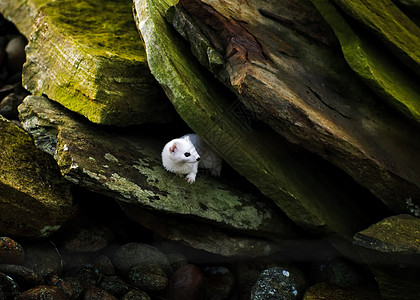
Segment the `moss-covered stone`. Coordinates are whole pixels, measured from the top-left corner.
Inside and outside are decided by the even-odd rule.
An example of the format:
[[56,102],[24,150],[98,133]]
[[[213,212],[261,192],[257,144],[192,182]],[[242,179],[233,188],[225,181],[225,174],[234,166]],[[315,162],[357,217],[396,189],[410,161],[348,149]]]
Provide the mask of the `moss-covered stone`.
[[[194,0],[182,1],[166,13],[167,20],[190,44],[191,52],[198,57],[198,61],[228,87],[248,109],[248,114],[263,121],[291,142],[318,154],[342,169],[379,198],[389,207],[397,212],[412,212],[406,200],[411,199],[413,206],[420,206],[420,181],[416,174],[420,173],[420,160],[417,154],[420,150],[420,136],[416,122],[410,122],[403,114],[390,108],[381,96],[374,93],[360,79],[344,60],[338,41],[330,27],[310,2],[286,0],[280,2],[273,0],[266,1],[230,2],[228,8],[225,1]],[[417,99],[410,88],[405,92],[405,85],[410,86],[408,75],[401,71],[407,80],[395,81],[391,78],[388,83],[394,85],[399,97],[410,96],[413,101]],[[222,61],[212,65],[211,53],[218,53]],[[377,70],[382,77],[387,78],[393,76],[381,74],[384,70]]]
[[396,299],[413,300],[417,299],[420,294],[420,287],[419,283],[420,273],[420,219],[409,215],[400,215],[387,218],[354,235],[354,244],[358,246],[358,250],[375,275],[375,278],[378,283],[383,299]]
[[353,17],[368,27],[403,61],[420,76],[420,28],[407,16],[390,0],[334,0],[337,4]]
[[350,190],[342,186],[338,189],[339,179],[332,176],[322,163],[304,151],[285,142],[278,136],[265,127],[261,128],[253,126],[254,116],[228,91],[209,77],[198,65],[181,39],[173,31],[162,16],[175,1],[162,1],[143,0],[135,2],[135,16],[137,24],[145,42],[150,67],[152,72],[165,91],[180,115],[194,131],[200,135],[222,155],[225,160],[269,197],[294,221],[301,226],[314,232],[330,233],[334,232],[346,237],[367,218],[366,211],[359,210]]
[[284,216],[276,211],[275,207],[261,195],[250,193],[244,193],[227,183],[202,174],[192,186],[186,180],[166,171],[161,164],[161,152],[167,140],[163,140],[164,133],[154,132],[134,133],[127,131],[108,133],[104,130],[77,118],[60,106],[44,97],[28,96],[19,108],[25,129],[33,135],[39,147],[55,157],[63,175],[69,180],[96,192],[108,195],[122,202],[180,216],[193,217],[238,231],[246,232],[254,235],[280,237],[294,237],[299,231],[294,224]]
[[[313,2],[324,17],[329,22],[340,42],[346,60],[354,71],[376,92],[413,121],[420,123],[420,88],[418,84],[418,78],[414,74],[414,78],[396,63],[395,58],[388,55],[378,44],[373,42],[360,30],[351,27],[345,19],[329,1],[323,1],[313,0]],[[420,59],[419,44],[420,29],[389,2],[387,6],[383,3],[389,1],[370,1],[369,6],[372,11],[359,3],[360,12],[357,16],[366,20],[372,26],[379,26],[376,30],[385,30],[389,27],[396,27],[397,33],[391,31],[382,32],[401,47],[403,52],[414,61],[409,64],[420,73],[419,64]],[[354,9],[355,1],[337,1]],[[410,25],[405,29],[404,25],[397,22],[402,18]],[[395,17],[391,12],[398,13]]]
[[0,234],[31,237],[47,236],[55,231],[69,218],[72,211],[72,197],[70,191],[70,184],[61,175],[54,160],[48,155],[36,148],[30,136],[24,131],[12,123],[0,116],[0,147],[1,151],[0,168]]
[[[148,69],[145,51],[132,19],[131,8],[131,1],[125,0],[114,1],[80,0],[53,1],[21,0],[0,8],[28,37],[27,60],[23,70],[23,84],[32,93],[38,95],[46,95],[71,110],[80,113],[93,122],[101,124],[129,125],[150,122],[165,122],[172,118],[173,110]],[[29,29],[28,22],[33,23],[33,28]]]

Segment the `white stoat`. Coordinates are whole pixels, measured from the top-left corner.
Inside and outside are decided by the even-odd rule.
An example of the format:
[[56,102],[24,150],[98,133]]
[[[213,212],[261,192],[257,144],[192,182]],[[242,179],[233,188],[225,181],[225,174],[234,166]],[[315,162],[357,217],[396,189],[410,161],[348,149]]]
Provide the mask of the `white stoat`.
[[189,184],[194,183],[198,169],[198,167],[205,169],[209,169],[213,176],[220,176],[222,161],[221,157],[205,144],[203,140],[196,134],[188,134],[172,140],[165,145],[162,152],[162,162],[165,169],[179,175],[186,175],[186,179]]

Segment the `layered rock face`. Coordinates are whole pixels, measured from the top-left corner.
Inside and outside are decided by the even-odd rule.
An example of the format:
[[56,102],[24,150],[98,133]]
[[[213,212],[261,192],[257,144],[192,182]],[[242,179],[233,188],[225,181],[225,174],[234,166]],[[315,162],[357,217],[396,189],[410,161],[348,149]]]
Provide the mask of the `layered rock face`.
[[58,230],[64,222],[70,218],[72,211],[72,196],[70,192],[70,184],[61,177],[58,169],[52,157],[36,148],[29,134],[0,115],[0,129],[1,135],[0,139],[1,153],[0,167],[1,171],[0,178],[0,233],[20,236],[37,237],[47,236]]
[[[95,0],[20,0],[0,3],[0,12],[15,24],[28,40],[22,74],[23,85],[30,94],[18,108],[20,122],[1,119],[0,233],[18,236],[46,236],[66,222],[74,214],[71,187],[79,187],[112,198],[128,217],[167,240],[178,241],[191,247],[227,257],[243,256],[256,257],[301,250],[301,240],[325,237],[343,255],[371,267],[384,299],[412,299],[418,288],[415,278],[419,274],[418,255],[420,204],[420,53],[419,6],[409,1],[388,1],[302,0],[298,1],[142,0],[99,1]],[[166,142],[190,132],[198,133],[224,160],[222,176],[218,179],[200,170],[196,182],[190,185],[182,178],[166,171],[161,164],[161,151]],[[307,298],[345,293],[349,299],[366,293],[323,284],[308,289]],[[272,268],[267,264],[267,274],[274,274],[273,285],[283,283],[286,268]],[[260,281],[252,290],[264,294],[265,278],[261,272]],[[18,112],[12,106],[9,118],[16,118]],[[299,298],[306,287],[302,284],[299,288]]]
[[59,3],[52,1],[23,0],[3,5],[2,13],[14,22],[22,33],[26,34],[29,41],[26,51],[27,59],[23,76],[23,84],[27,90],[36,95],[45,95],[96,123],[122,126],[152,122],[165,122],[172,118],[173,112],[157,85],[148,68],[144,49],[131,18],[130,1],[63,1]]

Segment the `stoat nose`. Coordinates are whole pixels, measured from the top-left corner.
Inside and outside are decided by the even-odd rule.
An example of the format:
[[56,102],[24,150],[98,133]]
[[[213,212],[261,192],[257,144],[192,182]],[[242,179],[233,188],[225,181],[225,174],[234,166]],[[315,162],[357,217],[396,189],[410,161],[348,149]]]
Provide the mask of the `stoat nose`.
[[197,157],[196,161],[198,161],[202,158],[199,157]]

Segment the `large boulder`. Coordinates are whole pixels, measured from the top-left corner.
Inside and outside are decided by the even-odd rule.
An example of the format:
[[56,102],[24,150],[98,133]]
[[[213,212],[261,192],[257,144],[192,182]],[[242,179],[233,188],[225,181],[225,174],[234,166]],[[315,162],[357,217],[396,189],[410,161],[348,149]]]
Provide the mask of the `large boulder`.
[[[274,239],[291,238],[297,235],[299,231],[293,223],[276,209],[264,196],[235,188],[229,181],[218,180],[202,173],[192,186],[184,179],[166,171],[161,164],[161,152],[166,142],[165,133],[137,128],[137,133],[125,128],[113,132],[109,129],[97,127],[87,121],[76,117],[62,107],[44,97],[29,95],[19,107],[20,114],[24,128],[33,136],[38,147],[54,156],[64,177],[78,185],[109,196],[119,201],[123,207],[128,204],[182,217],[195,218],[204,222],[211,223],[231,230]],[[135,214],[129,214],[135,219]]]
[[37,149],[29,135],[23,130],[0,115],[0,217],[0,234],[7,235],[29,237],[36,237],[47,236],[58,230],[63,223],[70,218],[72,211],[72,196],[70,190],[71,184],[62,177],[55,161],[47,154]]
[[[133,2],[136,22],[144,40],[151,72],[157,79],[180,115],[188,125],[219,152],[227,162],[277,204],[295,223],[312,232],[324,234],[335,233],[346,237],[353,236],[355,228],[372,221],[380,210],[376,204],[375,199],[366,193],[361,193],[351,180],[315,156],[285,141],[269,128],[257,120],[254,113],[245,108],[235,95],[212,78],[209,72],[203,69],[194,58],[182,39],[167,22],[164,16],[173,17],[176,13],[171,5],[178,1],[138,0]],[[268,106],[278,100],[278,109],[292,108],[293,102],[283,103],[268,93],[293,92],[283,84],[279,84],[270,89],[265,86],[257,85],[249,94],[265,99]],[[216,71],[224,55],[217,55],[215,49],[209,47],[201,52],[209,54],[209,65]],[[303,115],[295,116],[294,123],[303,128],[309,129]],[[208,5],[203,5],[204,11],[210,10],[218,18],[222,27],[226,18],[216,12]],[[327,110],[336,116],[337,112],[317,100],[316,105]],[[271,68],[266,69],[258,62],[254,62],[257,66],[261,65],[260,73],[247,76],[250,81],[264,70],[268,72]],[[265,79],[265,84],[279,83],[279,78],[272,76]],[[247,39],[252,42],[252,37],[243,30],[237,40]],[[231,72],[241,77],[234,80],[242,81],[247,73],[240,70]],[[264,55],[260,53],[249,53],[249,58],[257,59]],[[196,38],[200,43],[195,46],[208,44],[204,38]],[[231,19],[234,31],[242,28]],[[283,113],[273,108],[271,112],[279,116]],[[269,32],[269,28],[261,27],[260,31]],[[245,85],[239,82],[245,95]],[[206,15],[201,18],[205,20],[213,15]],[[231,56],[239,52],[232,49]],[[301,99],[294,99],[297,103],[301,103]],[[280,127],[282,123],[278,122],[276,127]]]
[[[414,122],[390,107],[381,96],[373,93],[354,73],[343,58],[336,38],[310,1],[254,1],[230,1],[228,7],[225,1],[172,1],[165,5],[157,1],[135,1],[139,28],[145,40],[150,68],[169,96],[182,117],[220,151],[226,153],[223,144],[228,143],[214,133],[214,120],[205,125],[190,118],[189,113],[198,101],[204,101],[205,97],[197,94],[200,84],[190,84],[185,80],[186,87],[169,86],[170,76],[161,74],[164,69],[163,52],[153,50],[166,42],[166,56],[184,50],[176,50],[177,42],[159,37],[153,41],[151,37],[171,33],[165,29],[150,30],[146,25],[145,14],[153,14],[152,3],[156,6],[177,31],[192,44],[190,53],[197,55],[202,65],[207,68],[236,95],[249,111],[290,141],[316,153],[339,167],[383,201],[388,207],[397,212],[410,212],[409,198],[414,206],[420,206],[420,156],[420,134],[415,121],[418,108],[419,88],[411,83],[419,78],[406,75],[400,81],[392,82],[394,68],[375,70],[381,77],[385,76],[391,85],[386,89],[400,99],[398,106],[407,99],[404,110],[408,111]],[[174,58],[171,62],[182,78],[186,78],[190,72],[184,60]],[[232,104],[233,98],[226,92],[211,95],[213,104],[217,98]],[[191,90],[193,102],[188,105],[177,90]],[[201,78],[201,86],[208,92],[214,84],[210,80]],[[270,176],[274,183],[264,180],[264,188],[282,181]],[[184,100],[180,105],[172,99],[178,97]],[[267,147],[269,153],[279,153],[274,150]],[[322,12],[318,1],[313,1]],[[229,158],[229,153],[224,157],[234,165]],[[318,193],[313,189],[312,198]],[[287,169],[288,178],[293,177]],[[380,52],[374,59],[382,57]],[[200,103],[199,111],[205,106]],[[303,168],[297,163],[296,169]],[[257,181],[250,179],[258,187]],[[253,136],[260,134],[252,131]],[[296,191],[288,193],[298,195]],[[192,60],[186,55],[185,60]],[[254,171],[258,168],[252,165]]]
[[143,45],[138,35],[131,13],[131,1],[70,0],[62,1],[21,0],[17,1],[1,1],[0,12],[16,24],[19,30],[26,35],[29,41],[27,48],[27,60],[23,70],[23,85],[34,95],[46,95],[71,110],[83,115],[93,122],[103,124],[126,125],[150,122],[165,122],[173,117],[173,109],[165,99],[149,70]]

